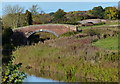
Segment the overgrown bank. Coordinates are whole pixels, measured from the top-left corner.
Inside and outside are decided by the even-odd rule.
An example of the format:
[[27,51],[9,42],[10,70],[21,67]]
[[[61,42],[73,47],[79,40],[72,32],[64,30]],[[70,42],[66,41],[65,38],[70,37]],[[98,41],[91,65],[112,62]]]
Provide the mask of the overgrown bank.
[[[30,46],[26,46],[18,48],[14,53],[15,57],[16,57],[14,63],[19,63],[19,62],[23,64],[22,70],[30,74],[36,74],[34,75],[50,78],[57,80],[64,81],[75,82],[80,81],[78,82],[85,81],[107,81],[117,82],[118,80],[118,60],[119,58],[117,53],[116,50],[112,50],[108,49],[108,50],[93,46],[92,43],[93,42],[98,39],[97,35],[89,36],[83,35],[83,37],[81,37],[81,34],[77,34],[77,35],[65,37],[58,38],[53,40],[46,41],[46,42]],[[59,74],[59,76],[54,73],[61,74],[62,74],[62,78],[61,79]],[[48,72],[43,72],[46,71]],[[49,72],[49,76],[48,74]]]

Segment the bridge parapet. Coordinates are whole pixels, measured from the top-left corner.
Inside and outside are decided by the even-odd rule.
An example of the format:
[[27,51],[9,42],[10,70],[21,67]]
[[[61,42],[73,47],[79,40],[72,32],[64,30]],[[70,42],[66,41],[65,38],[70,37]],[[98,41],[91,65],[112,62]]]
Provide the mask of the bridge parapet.
[[40,25],[33,25],[22,27],[20,27],[12,30],[15,32],[18,31],[19,32],[23,32],[26,36],[27,37],[28,37],[33,34],[39,32],[48,32],[52,33],[57,36],[58,36],[64,33],[72,31],[77,31],[77,30],[76,26],[72,25],[62,24],[44,24]]

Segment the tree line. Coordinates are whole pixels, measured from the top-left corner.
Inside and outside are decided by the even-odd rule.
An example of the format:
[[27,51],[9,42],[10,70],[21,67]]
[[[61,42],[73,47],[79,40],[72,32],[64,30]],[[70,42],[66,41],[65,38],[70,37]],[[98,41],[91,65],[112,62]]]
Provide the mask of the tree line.
[[69,24],[76,24],[76,22],[81,20],[88,19],[97,19],[97,18],[101,19],[105,19],[114,20],[118,19],[118,15],[119,11],[118,8],[114,7],[107,7],[103,8],[102,6],[95,7],[91,10],[85,11],[79,11],[65,12],[64,10],[60,9],[59,8],[56,12],[46,13],[40,9],[41,8],[37,5],[32,5],[32,7],[24,11],[24,8],[20,7],[19,5],[13,6],[9,6],[11,5],[4,7],[4,14],[5,14],[2,19],[2,23],[4,28],[11,27],[11,28],[15,28],[29,25],[40,24],[56,23]]

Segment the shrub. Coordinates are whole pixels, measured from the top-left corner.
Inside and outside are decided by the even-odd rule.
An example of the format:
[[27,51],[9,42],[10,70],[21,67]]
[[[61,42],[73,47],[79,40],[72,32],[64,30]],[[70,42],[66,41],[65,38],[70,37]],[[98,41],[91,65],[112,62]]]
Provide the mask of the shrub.
[[79,33],[80,32],[71,31],[73,32],[68,32],[61,35],[61,36],[65,37],[63,36],[71,36]]
[[101,25],[105,24],[105,22],[101,22],[101,23],[94,24],[97,25]]
[[96,31],[92,29],[90,29],[85,32],[90,36],[92,36],[97,35],[97,36],[101,34]]

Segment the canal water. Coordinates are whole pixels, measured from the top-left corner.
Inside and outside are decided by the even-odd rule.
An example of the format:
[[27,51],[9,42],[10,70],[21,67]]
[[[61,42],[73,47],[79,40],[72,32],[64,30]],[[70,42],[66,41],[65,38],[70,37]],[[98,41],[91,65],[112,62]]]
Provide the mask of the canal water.
[[33,75],[27,75],[27,78],[24,79],[23,82],[60,82],[55,80],[43,78],[41,77],[37,77]]

